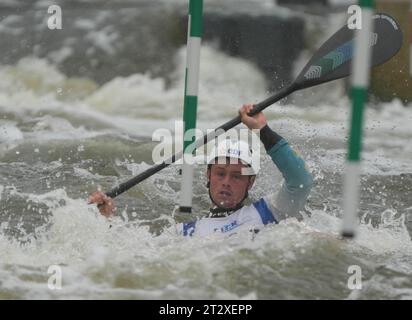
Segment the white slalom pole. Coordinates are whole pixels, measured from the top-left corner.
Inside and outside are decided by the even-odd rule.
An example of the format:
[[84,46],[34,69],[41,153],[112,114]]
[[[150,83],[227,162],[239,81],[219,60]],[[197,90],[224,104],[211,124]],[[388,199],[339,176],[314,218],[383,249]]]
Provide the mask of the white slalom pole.
[[[200,59],[200,54],[202,30],[203,0],[190,0],[189,5],[188,27],[187,48],[187,57],[184,106],[184,113],[183,117],[184,121],[184,133],[196,127],[197,108],[198,98],[198,91]],[[191,212],[192,205],[193,173],[193,165],[185,162],[183,157],[182,180],[180,196],[180,203],[179,210],[182,212]],[[184,141],[184,149],[186,155],[186,149],[194,140],[192,141]]]
[[363,114],[364,106],[366,100],[370,77],[371,49],[370,43],[372,39],[373,25],[372,17],[373,15],[373,0],[360,0],[359,4],[362,9],[362,25],[361,30],[356,30],[357,34],[355,41],[354,56],[354,60],[352,64],[352,116],[349,140],[349,145],[344,182],[343,211],[344,214],[343,219],[342,236],[350,238],[355,236],[358,223],[358,209],[360,197],[360,175],[361,171],[360,160],[362,141]]

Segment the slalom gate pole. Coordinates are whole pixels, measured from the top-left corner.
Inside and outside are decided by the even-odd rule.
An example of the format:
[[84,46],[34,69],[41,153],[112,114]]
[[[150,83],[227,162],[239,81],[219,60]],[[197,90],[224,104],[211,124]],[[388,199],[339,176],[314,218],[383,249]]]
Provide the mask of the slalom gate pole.
[[[184,109],[183,117],[184,125],[183,144],[184,154],[187,153],[186,149],[195,139],[188,141],[184,138],[187,131],[196,128],[196,124],[198,97],[199,77],[200,55],[203,15],[203,0],[190,0],[189,5],[188,25],[187,48],[187,57],[185,77],[185,86]],[[191,212],[192,205],[193,173],[193,165],[185,162],[183,156],[182,177],[182,182],[181,186],[179,210],[182,212]]]

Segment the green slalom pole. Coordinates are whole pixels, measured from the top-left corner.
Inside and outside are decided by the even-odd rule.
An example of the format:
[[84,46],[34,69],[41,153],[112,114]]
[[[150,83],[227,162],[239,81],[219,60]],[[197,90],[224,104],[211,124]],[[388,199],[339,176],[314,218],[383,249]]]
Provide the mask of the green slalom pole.
[[[202,33],[203,0],[190,0],[189,5],[188,25],[187,48],[187,58],[185,78],[185,86],[184,109],[183,119],[184,123],[184,133],[196,127],[197,108],[198,100],[199,74],[201,41]],[[182,179],[179,210],[182,212],[191,212],[192,204],[193,166],[194,165],[186,163],[183,159],[182,175]],[[188,153],[187,148],[194,141],[194,137],[192,141],[183,141],[184,149],[184,154]]]
[[371,57],[372,52],[370,44],[373,34],[373,23],[372,21],[374,0],[359,0],[359,4],[362,10],[362,29],[356,30],[357,34],[355,41],[354,56],[354,60],[352,64],[352,87],[351,91],[352,101],[352,109],[348,153],[346,164],[344,180],[343,212],[344,214],[343,219],[342,236],[350,238],[355,236],[358,223],[358,209],[360,198],[360,174],[361,172],[360,159],[362,144],[363,117],[364,107],[367,97],[367,93],[369,85]]

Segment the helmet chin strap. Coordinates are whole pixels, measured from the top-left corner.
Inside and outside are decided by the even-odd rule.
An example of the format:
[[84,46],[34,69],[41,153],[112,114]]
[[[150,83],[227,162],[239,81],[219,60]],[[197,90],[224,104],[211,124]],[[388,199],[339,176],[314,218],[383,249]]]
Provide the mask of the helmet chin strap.
[[[222,217],[230,215],[233,212],[238,210],[244,206],[243,202],[248,196],[248,191],[247,187],[246,190],[242,199],[241,200],[235,207],[231,208],[227,208],[217,203],[216,203],[211,194],[210,189],[210,181],[208,181],[207,183],[208,193],[209,191],[209,196],[211,200],[216,207],[214,208],[210,208],[211,217]],[[249,180],[250,182],[250,177]]]

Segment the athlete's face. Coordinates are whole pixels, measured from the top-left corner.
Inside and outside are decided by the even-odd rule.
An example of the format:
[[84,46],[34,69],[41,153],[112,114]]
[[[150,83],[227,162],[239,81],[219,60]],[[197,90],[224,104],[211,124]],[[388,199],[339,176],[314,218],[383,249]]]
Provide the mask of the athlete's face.
[[238,163],[233,163],[233,158],[230,162],[228,158],[225,164],[213,164],[207,172],[210,183],[210,193],[215,203],[223,208],[232,209],[243,199],[245,192],[251,188],[255,179],[255,176],[242,175],[242,168],[246,167],[245,165],[236,161]]

